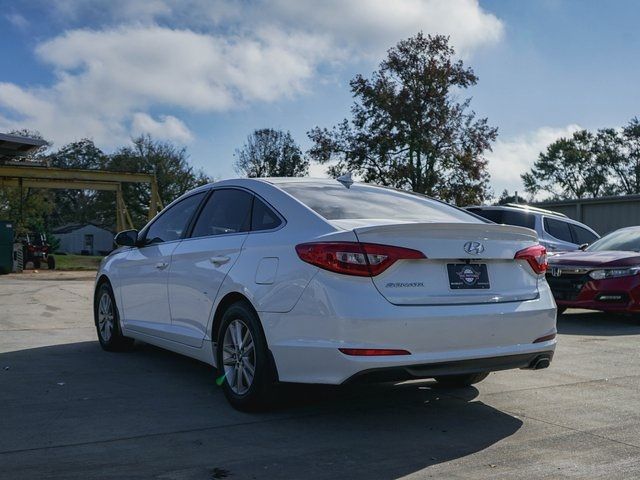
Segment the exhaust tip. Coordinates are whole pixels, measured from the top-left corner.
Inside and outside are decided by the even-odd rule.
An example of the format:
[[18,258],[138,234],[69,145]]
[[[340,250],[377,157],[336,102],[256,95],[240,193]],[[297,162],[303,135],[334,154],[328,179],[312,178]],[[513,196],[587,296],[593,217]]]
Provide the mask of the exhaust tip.
[[533,369],[536,370],[547,368],[550,366],[550,359],[547,357],[542,357],[537,359],[536,359],[533,364]]

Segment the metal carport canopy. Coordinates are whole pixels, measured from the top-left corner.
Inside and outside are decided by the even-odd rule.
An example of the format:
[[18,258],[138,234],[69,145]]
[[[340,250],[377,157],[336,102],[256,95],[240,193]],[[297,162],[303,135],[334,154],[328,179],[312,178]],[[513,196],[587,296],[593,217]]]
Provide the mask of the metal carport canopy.
[[10,159],[26,155],[48,143],[44,140],[9,134],[0,133],[0,159]]

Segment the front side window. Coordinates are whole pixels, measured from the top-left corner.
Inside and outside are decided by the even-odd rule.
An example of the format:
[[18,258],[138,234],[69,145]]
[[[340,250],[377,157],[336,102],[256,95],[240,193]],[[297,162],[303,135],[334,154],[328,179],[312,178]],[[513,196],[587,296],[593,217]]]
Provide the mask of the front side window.
[[192,216],[203,198],[206,192],[200,192],[184,199],[172,206],[161,214],[150,226],[145,235],[146,244],[166,242],[180,239],[184,233]]
[[594,242],[598,238],[595,234],[584,228],[572,224],[570,227],[571,228],[575,243],[582,245],[583,244],[590,244]]
[[574,243],[571,234],[570,228],[568,223],[566,222],[549,218],[544,218],[544,227],[547,232],[552,236],[557,239],[568,242]]
[[235,189],[220,189],[214,191],[203,208],[197,220],[192,233],[191,237],[200,237],[233,233],[247,232],[250,226],[251,214],[252,195],[246,191]]

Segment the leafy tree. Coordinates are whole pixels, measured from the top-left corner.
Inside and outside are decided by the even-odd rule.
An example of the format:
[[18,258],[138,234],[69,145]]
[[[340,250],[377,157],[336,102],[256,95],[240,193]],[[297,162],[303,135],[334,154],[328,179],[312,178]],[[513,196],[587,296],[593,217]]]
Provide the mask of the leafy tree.
[[307,175],[309,164],[308,159],[304,158],[300,149],[289,132],[267,128],[256,130],[248,136],[246,142],[241,149],[237,149],[235,153],[236,160],[235,167],[237,172],[248,177],[297,177]]
[[[96,216],[96,204],[101,201],[113,201],[114,193],[90,190],[61,189],[55,191],[55,207],[49,219],[50,224],[57,226],[73,223],[102,222]],[[48,156],[50,166],[60,168],[101,170],[106,168],[108,161],[108,156],[89,139],[83,139],[66,145]]]
[[[155,140],[148,135],[142,135],[133,139],[133,145],[119,148],[109,159],[106,166],[108,170],[124,172],[155,173],[157,179],[159,196],[162,204],[166,205],[187,191],[200,185],[207,184],[210,180],[204,172],[195,169],[188,163],[188,155],[184,147],[177,147],[171,142]],[[151,193],[150,186],[146,184],[127,183],[123,185],[123,198],[135,225],[139,227],[146,224]],[[115,216],[114,199],[107,202],[101,202],[97,210],[102,223],[115,225]]]
[[604,147],[603,142],[607,142],[607,132],[594,134],[586,130],[576,131],[570,138],[560,138],[547,147],[546,151],[540,154],[531,171],[522,175],[526,191],[534,195],[539,192],[550,192],[554,198],[580,198],[595,197],[611,193],[608,176],[609,164],[607,156],[610,152]]
[[615,185],[617,186],[616,193],[623,194],[640,194],[640,119],[637,117],[633,117],[620,133],[616,132],[618,136],[616,155],[612,158],[611,167]]
[[521,196],[516,192],[512,196],[507,189],[504,189],[497,201],[495,205],[504,205],[512,203],[523,204],[528,203],[526,199]]
[[478,118],[470,108],[470,99],[458,101],[459,92],[476,84],[478,79],[471,68],[466,68],[461,60],[456,60],[454,49],[450,46],[448,37],[419,34],[390,48],[386,58],[369,79],[359,74],[349,83],[355,100],[351,108],[352,118],[330,129],[315,127],[308,134],[314,145],[309,151],[311,158],[321,163],[330,163],[329,174],[336,176],[350,170],[368,181],[422,193],[460,204],[478,204],[489,196],[487,162],[484,155],[497,136],[497,129],[489,125],[486,118]]

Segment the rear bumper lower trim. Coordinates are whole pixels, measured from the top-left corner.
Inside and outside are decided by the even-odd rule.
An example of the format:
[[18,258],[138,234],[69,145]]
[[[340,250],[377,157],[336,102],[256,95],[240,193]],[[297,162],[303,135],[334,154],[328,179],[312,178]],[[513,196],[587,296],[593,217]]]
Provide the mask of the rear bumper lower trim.
[[533,369],[538,362],[543,359],[552,360],[554,353],[553,351],[540,352],[454,361],[380,368],[364,370],[347,379],[343,384],[410,380],[422,378],[432,378],[438,376],[476,373],[515,369]]

